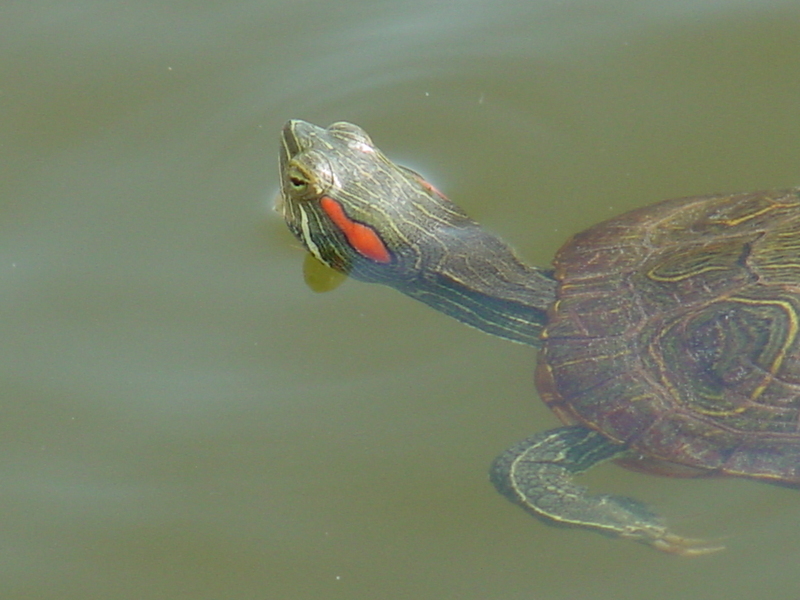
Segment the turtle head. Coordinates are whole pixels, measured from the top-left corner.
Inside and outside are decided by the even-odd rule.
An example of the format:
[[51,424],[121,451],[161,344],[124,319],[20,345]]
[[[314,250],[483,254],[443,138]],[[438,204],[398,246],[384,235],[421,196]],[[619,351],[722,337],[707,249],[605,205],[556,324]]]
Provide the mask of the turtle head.
[[481,227],[418,174],[389,160],[359,126],[338,121],[325,129],[300,120],[291,120],[282,128],[280,154],[281,192],[279,207],[291,231],[318,260],[336,270],[364,281],[387,284],[464,322],[494,334],[528,343],[537,343],[546,308],[555,299],[555,282],[546,273],[522,263],[504,242]]
[[452,204],[417,174],[388,160],[363,129],[350,123],[338,122],[324,128],[299,120],[291,120],[282,128],[280,153],[281,195],[279,206],[290,229],[312,255],[328,266],[363,280],[390,283],[413,276],[419,267],[421,245],[430,248],[431,227],[460,227],[472,223],[460,208]]

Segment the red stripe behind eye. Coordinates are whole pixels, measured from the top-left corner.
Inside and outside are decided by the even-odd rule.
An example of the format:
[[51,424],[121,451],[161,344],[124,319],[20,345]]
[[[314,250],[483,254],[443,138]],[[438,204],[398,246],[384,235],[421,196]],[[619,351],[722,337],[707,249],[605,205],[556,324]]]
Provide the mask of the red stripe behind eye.
[[341,230],[352,247],[365,257],[380,263],[388,263],[391,259],[390,253],[378,234],[371,228],[361,223],[356,222],[348,217],[339,203],[330,197],[325,196],[320,199],[320,206],[333,223]]

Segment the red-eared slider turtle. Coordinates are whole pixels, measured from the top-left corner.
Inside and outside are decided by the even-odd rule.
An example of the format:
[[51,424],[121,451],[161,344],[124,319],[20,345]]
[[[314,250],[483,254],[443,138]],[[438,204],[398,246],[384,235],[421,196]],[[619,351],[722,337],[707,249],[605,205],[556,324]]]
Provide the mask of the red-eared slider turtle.
[[567,426],[532,435],[495,459],[490,478],[500,492],[546,522],[584,528],[641,542],[663,551],[691,556],[721,548],[675,535],[641,502],[617,496],[589,494],[572,477],[609,458],[641,471],[675,475],[730,475],[790,486],[800,486],[800,189],[703,196],[665,201],[624,214],[576,235],[557,253],[552,270],[525,265],[502,240],[488,232],[414,172],[390,162],[360,127],[340,121],[325,129],[294,119],[283,127],[280,160],[283,216],[292,232],[319,261],[361,280],[383,283],[483,331],[540,348],[536,381],[541,396]]

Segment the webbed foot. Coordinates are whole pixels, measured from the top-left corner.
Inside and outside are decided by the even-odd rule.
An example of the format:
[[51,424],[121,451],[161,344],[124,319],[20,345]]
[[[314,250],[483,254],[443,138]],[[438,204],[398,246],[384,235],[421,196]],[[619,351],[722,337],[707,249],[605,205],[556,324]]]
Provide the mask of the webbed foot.
[[499,456],[491,466],[490,477],[497,490],[535,516],[550,524],[589,529],[607,535],[637,541],[664,552],[685,556],[697,556],[722,550],[725,546],[706,543],[701,540],[681,537],[669,531],[658,516],[642,503],[627,497],[612,495],[591,495],[586,488],[575,484],[572,478],[595,465],[623,454],[626,448],[587,428],[576,426],[555,429],[535,435],[517,444]]

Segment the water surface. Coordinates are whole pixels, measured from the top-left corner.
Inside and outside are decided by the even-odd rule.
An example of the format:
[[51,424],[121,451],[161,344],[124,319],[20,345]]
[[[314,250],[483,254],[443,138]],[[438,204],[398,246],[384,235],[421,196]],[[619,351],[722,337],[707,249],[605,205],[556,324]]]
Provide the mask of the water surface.
[[592,487],[648,500],[682,534],[725,539],[727,552],[695,560],[674,559],[640,546],[543,526],[497,496],[485,477],[490,460],[513,441],[557,423],[532,389],[533,351],[474,332],[387,289],[350,282],[330,294],[312,294],[301,281],[302,252],[270,208],[276,191],[277,131],[287,118],[302,118],[321,124],[344,119],[361,124],[390,156],[419,171],[537,264],[545,264],[569,234],[624,210],[671,196],[797,185],[800,130],[800,9],[796,2],[655,2],[345,2],[13,2],[0,10],[0,190],[1,375],[0,418],[0,597],[100,599],[475,599],[796,598],[800,583],[800,493],[742,481],[682,481],[637,475],[608,464],[585,477]]

